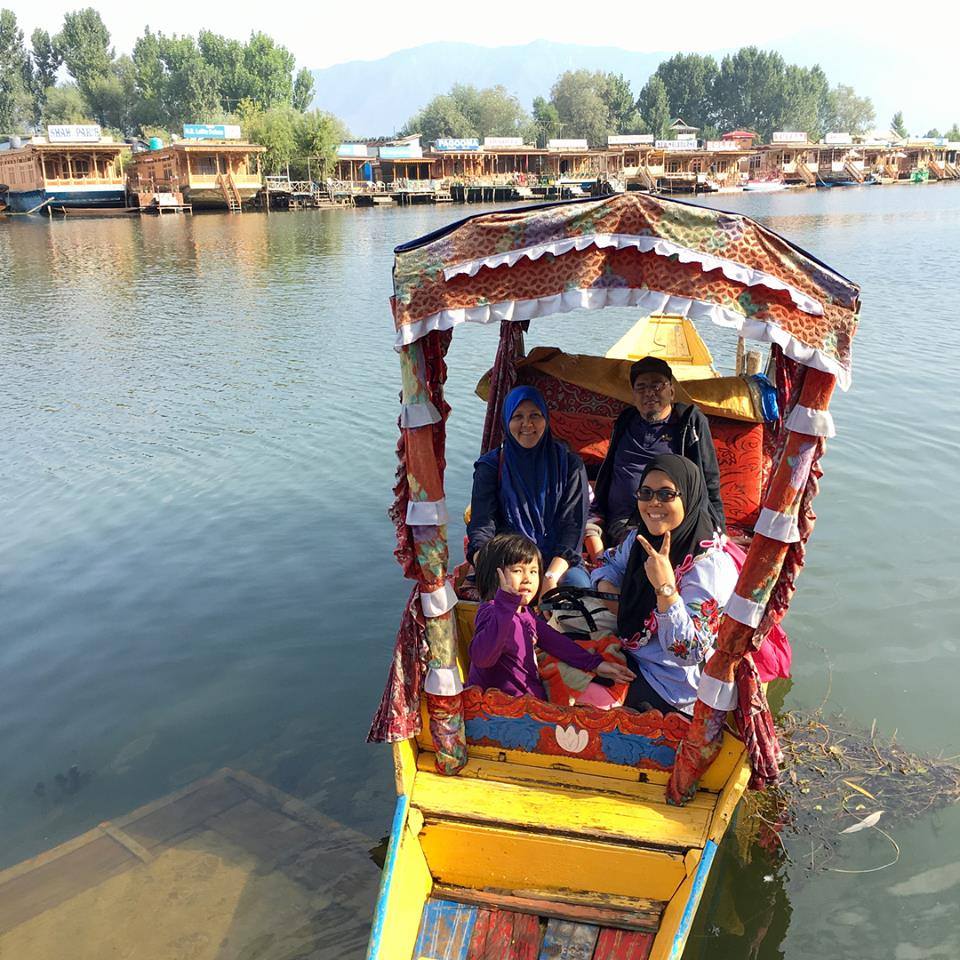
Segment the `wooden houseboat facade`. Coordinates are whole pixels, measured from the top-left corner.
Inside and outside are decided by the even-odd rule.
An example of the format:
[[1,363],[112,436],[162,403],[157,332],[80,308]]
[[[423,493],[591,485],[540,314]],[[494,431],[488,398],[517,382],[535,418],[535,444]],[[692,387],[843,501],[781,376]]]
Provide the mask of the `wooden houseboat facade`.
[[240,210],[262,190],[261,156],[267,149],[260,145],[244,142],[178,142],[161,148],[134,154],[129,173],[129,191],[139,196],[168,193],[181,195],[182,202],[192,205],[194,209],[219,209]]
[[122,154],[129,149],[126,145],[100,136],[100,127],[88,127],[85,140],[78,134],[72,140],[69,134],[58,138],[55,127],[48,130],[48,136],[34,136],[21,146],[13,146],[14,141],[5,149],[0,149],[0,184],[4,184],[7,205],[11,211],[22,213],[81,208],[92,209],[125,207],[126,203],[125,183],[121,159]]
[[778,135],[774,134],[774,142],[759,148],[761,156],[760,172],[762,176],[781,180],[786,184],[816,186],[820,169],[820,145],[809,141],[806,134],[801,134],[799,139],[789,141],[776,139]]

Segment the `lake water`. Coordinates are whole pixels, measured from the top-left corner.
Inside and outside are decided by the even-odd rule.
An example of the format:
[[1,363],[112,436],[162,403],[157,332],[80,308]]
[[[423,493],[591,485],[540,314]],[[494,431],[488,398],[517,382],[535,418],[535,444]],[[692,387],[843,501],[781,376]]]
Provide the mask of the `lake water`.
[[[395,797],[389,748],[363,743],[380,695],[407,586],[392,556],[393,532],[385,512],[391,498],[399,377],[388,304],[393,246],[481,208],[418,207],[158,219],[0,222],[0,625],[0,867],[8,866],[224,766],[247,770],[376,841],[387,832]],[[852,389],[833,403],[839,436],[829,447],[809,561],[787,623],[795,647],[795,674],[787,707],[841,709],[856,724],[877,726],[917,752],[959,754],[960,532],[954,494],[960,473],[958,277],[960,273],[960,184],[720,196],[710,204],[753,215],[863,285],[863,307]],[[952,958],[960,956],[960,809],[954,806],[890,828],[903,852],[897,866],[868,874],[810,873],[802,862],[777,867],[759,850],[745,868],[728,841],[686,954],[720,960],[740,958]],[[447,499],[465,504],[484,411],[472,387],[493,359],[495,330],[459,328],[449,355],[451,404]],[[629,310],[543,320],[527,341],[601,353],[630,326]],[[837,865],[858,870],[887,862],[890,846],[869,830],[845,839]],[[83,788],[57,794],[55,777],[77,765]],[[372,904],[378,873],[371,863],[367,888]],[[454,556],[463,527],[450,526]]]

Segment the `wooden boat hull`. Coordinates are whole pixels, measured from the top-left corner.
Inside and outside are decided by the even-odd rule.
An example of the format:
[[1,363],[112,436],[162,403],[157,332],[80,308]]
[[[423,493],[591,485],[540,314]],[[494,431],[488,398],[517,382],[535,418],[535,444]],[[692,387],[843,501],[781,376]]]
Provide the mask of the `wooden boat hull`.
[[750,776],[742,744],[729,736],[695,799],[684,808],[668,806],[663,797],[664,772],[636,769],[607,762],[521,751],[471,745],[469,763],[456,778],[437,774],[428,735],[394,744],[395,767],[399,792],[367,956],[368,960],[417,960],[421,957],[465,957],[471,938],[488,935],[491,918],[523,928],[524,950],[502,953],[501,957],[552,957],[559,938],[621,939],[633,943],[631,956],[653,960],[680,960],[719,843]]
[[9,208],[12,212],[24,213],[35,209],[39,206],[55,206],[70,209],[97,208],[121,208],[126,206],[126,197],[123,187],[66,187],[23,191],[9,190],[7,197]]
[[[183,188],[184,202],[192,205],[195,210],[202,209],[221,209],[226,210],[228,206],[222,191],[219,187],[201,188]],[[239,186],[238,191],[244,207],[253,200],[259,191],[257,187],[245,187]]]

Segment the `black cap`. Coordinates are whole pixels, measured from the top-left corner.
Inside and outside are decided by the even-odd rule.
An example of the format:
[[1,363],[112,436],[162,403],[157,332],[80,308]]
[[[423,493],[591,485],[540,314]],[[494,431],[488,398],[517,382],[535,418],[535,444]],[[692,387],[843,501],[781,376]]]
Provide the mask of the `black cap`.
[[669,380],[673,378],[671,367],[662,358],[651,356],[647,356],[639,360],[632,364],[630,372],[630,382],[632,387],[636,379],[640,374],[649,373],[654,373],[659,374]]

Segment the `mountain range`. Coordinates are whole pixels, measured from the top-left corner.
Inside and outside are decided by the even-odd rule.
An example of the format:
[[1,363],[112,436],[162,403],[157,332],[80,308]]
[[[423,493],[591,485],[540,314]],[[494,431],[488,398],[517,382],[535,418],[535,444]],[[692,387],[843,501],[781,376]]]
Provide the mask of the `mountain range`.
[[[623,74],[637,94],[659,63],[677,51],[634,52],[611,46],[598,47],[538,40],[528,44],[490,47],[458,42],[436,42],[398,51],[377,60],[354,60],[314,71],[317,106],[342,118],[355,138],[392,135],[429,100],[460,82],[483,88],[501,83],[529,110],[535,96],[548,96],[551,85],[561,72],[582,68]],[[879,126],[887,125],[894,111],[903,110],[910,130],[921,135],[931,126],[946,127],[959,118],[953,84],[917,83],[915,78],[929,74],[931,67],[922,50],[903,49],[895,58],[820,32],[799,33],[774,46],[788,61],[808,67],[819,62],[832,84],[851,84],[859,95],[873,98]],[[731,50],[710,51],[718,60]]]

